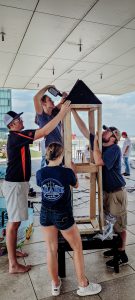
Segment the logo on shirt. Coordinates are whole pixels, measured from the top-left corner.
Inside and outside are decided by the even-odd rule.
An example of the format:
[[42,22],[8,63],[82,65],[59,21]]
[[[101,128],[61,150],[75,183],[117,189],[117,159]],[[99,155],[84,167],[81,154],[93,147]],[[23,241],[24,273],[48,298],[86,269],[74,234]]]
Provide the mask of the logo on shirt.
[[42,192],[43,196],[46,200],[53,201],[59,200],[63,195],[64,193],[64,188],[60,182],[59,181],[52,178],[48,178],[50,179],[47,179],[43,182],[42,187]]

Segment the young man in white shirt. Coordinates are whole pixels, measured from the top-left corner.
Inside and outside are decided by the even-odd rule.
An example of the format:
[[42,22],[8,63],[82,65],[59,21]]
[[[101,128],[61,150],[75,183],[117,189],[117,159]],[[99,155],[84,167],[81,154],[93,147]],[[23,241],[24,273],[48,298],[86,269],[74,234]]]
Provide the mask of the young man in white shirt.
[[126,176],[130,176],[130,170],[129,159],[131,148],[131,141],[127,134],[127,132],[122,132],[122,136],[124,139],[124,141],[122,149],[122,153],[125,166],[125,171],[122,175]]

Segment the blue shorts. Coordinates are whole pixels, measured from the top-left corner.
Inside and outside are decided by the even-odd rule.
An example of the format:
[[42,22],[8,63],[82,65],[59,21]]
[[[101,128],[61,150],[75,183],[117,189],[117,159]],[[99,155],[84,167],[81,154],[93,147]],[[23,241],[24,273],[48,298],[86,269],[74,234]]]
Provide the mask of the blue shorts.
[[40,218],[40,224],[43,226],[54,226],[59,230],[65,230],[71,227],[75,222],[71,209],[69,211],[67,208],[67,210],[63,212],[57,211],[59,210],[54,210],[50,208],[46,208],[46,207],[42,205],[41,207]]

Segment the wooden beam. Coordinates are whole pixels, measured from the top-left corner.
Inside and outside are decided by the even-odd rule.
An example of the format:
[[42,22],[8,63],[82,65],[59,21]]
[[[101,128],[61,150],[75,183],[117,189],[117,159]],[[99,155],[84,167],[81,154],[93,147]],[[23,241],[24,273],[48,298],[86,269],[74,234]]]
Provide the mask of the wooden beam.
[[75,164],[77,172],[78,173],[97,173],[98,172],[98,168],[95,164],[91,163],[90,164],[88,163],[77,163]]
[[99,104],[71,104],[71,110],[73,108],[74,109],[83,111],[87,110],[88,112],[88,109],[92,108],[90,107],[97,109],[99,109],[97,108],[101,105]]

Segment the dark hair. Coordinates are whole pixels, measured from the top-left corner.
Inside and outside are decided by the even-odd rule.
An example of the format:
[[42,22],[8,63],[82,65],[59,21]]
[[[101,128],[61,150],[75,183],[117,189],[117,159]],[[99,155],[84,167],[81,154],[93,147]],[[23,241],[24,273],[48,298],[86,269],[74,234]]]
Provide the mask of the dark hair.
[[56,142],[52,143],[47,147],[46,154],[46,158],[48,161],[51,160],[55,160],[62,155],[64,150],[62,145],[59,143],[54,143]]
[[43,95],[41,99],[42,100],[40,101],[45,103],[46,101],[46,99],[47,95]]

